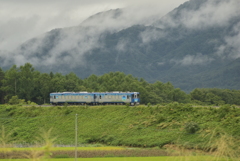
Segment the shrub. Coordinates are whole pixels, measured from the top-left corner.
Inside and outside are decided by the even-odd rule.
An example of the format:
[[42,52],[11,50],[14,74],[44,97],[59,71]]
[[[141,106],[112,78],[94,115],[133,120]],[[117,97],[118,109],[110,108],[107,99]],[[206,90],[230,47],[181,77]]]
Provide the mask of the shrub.
[[148,103],[147,105],[148,109],[151,105],[151,103]]
[[194,122],[189,122],[187,123],[186,123],[184,128],[187,133],[194,134],[195,133],[200,129],[198,124]]
[[12,96],[12,97],[9,101],[8,103],[12,105],[16,105],[20,103],[20,99],[19,101],[18,96]]
[[230,105],[225,105],[223,106],[222,106],[218,109],[219,117],[222,118],[226,116],[231,110],[232,109]]

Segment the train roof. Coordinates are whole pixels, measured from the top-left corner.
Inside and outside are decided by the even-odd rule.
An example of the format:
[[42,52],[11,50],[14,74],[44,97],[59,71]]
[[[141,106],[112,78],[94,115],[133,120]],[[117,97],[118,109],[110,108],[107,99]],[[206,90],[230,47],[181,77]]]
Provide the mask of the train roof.
[[105,92],[91,92],[82,91],[78,92],[54,92],[49,94],[132,94],[137,93],[137,94],[140,92],[131,92],[129,91],[125,92],[119,91]]

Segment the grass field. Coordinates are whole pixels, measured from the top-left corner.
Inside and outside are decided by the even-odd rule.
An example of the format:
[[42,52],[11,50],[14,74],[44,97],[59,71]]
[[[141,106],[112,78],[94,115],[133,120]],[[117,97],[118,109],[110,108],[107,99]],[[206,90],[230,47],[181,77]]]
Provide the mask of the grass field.
[[[78,151],[81,150],[79,151],[84,150],[124,150],[127,148],[121,147],[106,146],[104,147],[78,147],[77,149]],[[75,149],[75,147],[53,147],[52,146],[51,151],[60,151],[58,150],[65,151],[74,151]],[[7,151],[28,151],[33,149],[34,148],[7,148]],[[40,147],[35,147],[34,149],[37,150],[41,150],[44,148]],[[6,151],[6,148],[0,148],[0,152],[2,151]]]
[[[217,156],[219,158],[229,157],[234,158],[240,158],[240,128],[238,128],[240,120],[240,109],[230,106],[225,106],[217,108],[213,107],[194,107],[189,105],[173,103],[165,106],[158,106],[150,107],[144,106],[130,107],[126,106],[118,107],[113,106],[75,107],[48,107],[40,108],[32,106],[28,107],[8,106],[0,108],[0,138],[3,149],[0,148],[0,158],[13,158],[24,159],[24,156],[39,155],[31,157],[39,158],[46,155],[57,160],[74,160],[75,152],[75,147],[53,147],[54,145],[63,146],[74,146],[76,133],[75,126],[78,126],[77,131],[78,145],[88,145],[91,147],[78,147],[78,160],[123,160],[127,161],[136,160],[170,160],[214,160],[210,158],[206,158],[204,154],[199,152],[207,152],[207,155]],[[42,148],[35,149],[29,148],[9,148],[11,144],[17,147],[23,147],[42,146]],[[186,157],[171,157],[173,156],[188,156]],[[224,159],[217,159],[219,161]]]
[[[193,156],[181,157],[177,156],[179,157],[121,157],[99,158],[77,158],[77,161],[233,161],[230,159],[217,159],[212,157],[206,156]],[[66,159],[49,159],[49,161],[75,161],[75,158],[68,158]],[[12,161],[29,161],[29,159],[12,159]],[[0,161],[5,161],[10,159],[0,159]]]

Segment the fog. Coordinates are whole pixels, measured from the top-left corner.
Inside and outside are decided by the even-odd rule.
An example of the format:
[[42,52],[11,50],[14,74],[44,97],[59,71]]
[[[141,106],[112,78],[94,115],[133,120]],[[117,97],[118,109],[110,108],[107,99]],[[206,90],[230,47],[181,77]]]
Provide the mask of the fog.
[[[187,0],[180,0],[176,1],[172,0],[139,0],[138,2],[130,0],[115,1],[111,0],[87,0],[74,0],[70,2],[66,0],[39,1],[21,0],[23,1],[11,0],[0,0],[1,5],[0,8],[0,58],[4,59],[2,66],[6,66],[10,64],[22,65],[27,62],[31,63],[35,66],[48,66],[59,65],[68,63],[70,68],[85,64],[82,55],[96,48],[104,48],[105,46],[99,41],[101,34],[105,32],[114,33],[137,24],[146,25],[146,26],[153,25],[162,29],[145,30],[139,36],[144,44],[169,36],[164,31],[164,27],[176,27],[181,24],[190,30],[197,30],[201,31],[210,27],[226,27],[230,25],[231,19],[240,15],[239,8],[240,4],[240,0],[208,0],[195,10],[183,10],[179,13],[177,21],[170,16],[164,16]],[[239,45],[240,37],[240,23],[233,27],[231,34],[226,36],[223,44],[216,43],[215,50],[215,55],[224,58],[236,58],[240,57],[240,49]],[[178,60],[173,59],[170,61],[183,65],[204,64],[213,62],[213,58],[207,56],[203,53],[198,52],[183,57]],[[128,40],[120,40],[115,48],[119,51],[126,51],[129,43],[132,43]],[[31,55],[34,53],[43,53],[43,47],[50,43],[54,44],[48,54],[42,55],[38,58]],[[57,28],[67,28],[63,30],[56,30],[57,39],[54,43],[45,33]],[[19,46],[20,45],[33,37],[38,38],[23,51]],[[160,24],[158,26],[155,22],[162,18],[163,16],[164,25]],[[229,54],[229,48],[231,48],[231,52]],[[71,26],[79,26],[74,28]],[[72,54],[64,54],[67,52]]]

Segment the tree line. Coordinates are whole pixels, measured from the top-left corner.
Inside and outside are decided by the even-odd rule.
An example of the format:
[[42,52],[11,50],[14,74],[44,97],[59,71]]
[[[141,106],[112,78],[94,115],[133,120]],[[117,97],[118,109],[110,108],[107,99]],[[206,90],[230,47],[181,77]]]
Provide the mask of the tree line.
[[136,78],[131,75],[127,75],[121,72],[111,72],[100,76],[92,75],[84,79],[79,78],[76,74],[72,72],[63,76],[61,73],[42,73],[34,69],[31,63],[27,63],[19,67],[13,65],[9,70],[3,71],[0,67],[0,103],[8,103],[13,96],[18,96],[18,98],[33,102],[40,104],[49,103],[49,94],[52,92],[77,92],[82,91],[95,92],[118,91],[136,91],[140,93],[141,104],[162,104],[174,102],[185,103],[194,103],[204,105],[212,105],[233,104],[240,105],[240,90],[218,89],[194,89],[189,95],[180,89],[173,86],[170,82],[164,83],[157,81],[154,83],[149,83],[142,78]]

